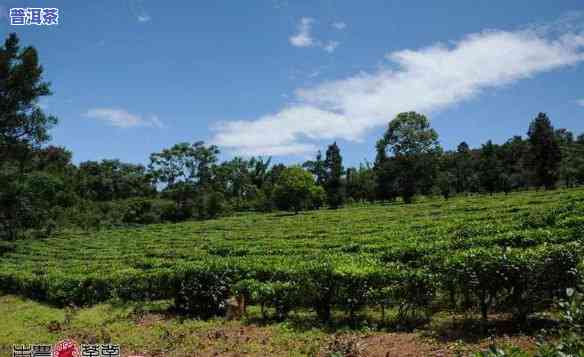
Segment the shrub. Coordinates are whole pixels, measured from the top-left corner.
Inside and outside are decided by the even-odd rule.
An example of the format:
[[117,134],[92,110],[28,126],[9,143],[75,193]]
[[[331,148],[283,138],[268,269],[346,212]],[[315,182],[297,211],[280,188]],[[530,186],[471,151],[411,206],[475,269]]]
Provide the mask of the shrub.
[[521,221],[521,227],[526,229],[547,227],[555,225],[558,218],[558,210],[537,210],[529,213],[525,215]]
[[[16,247],[14,243],[2,241],[0,239],[0,256],[1,256],[6,253],[15,251]],[[0,224],[0,228],[1,230],[1,226]]]
[[270,294],[266,297],[269,302],[269,305],[275,309],[276,315],[276,319],[280,321],[284,320],[292,309],[298,304],[300,298],[298,286],[295,282],[276,282],[269,284],[269,288],[264,290]]
[[226,311],[226,301],[229,296],[231,280],[226,271],[212,269],[208,267],[201,267],[192,270],[188,270],[178,276],[177,284],[179,288],[175,297],[175,307],[182,313],[199,317],[205,319],[218,315],[223,316]]
[[339,285],[337,301],[339,306],[348,313],[352,323],[356,318],[356,313],[367,305],[370,301],[372,290],[370,284],[366,276],[351,274],[342,274],[337,278],[339,281]]
[[303,268],[299,274],[299,282],[309,305],[314,308],[317,315],[321,320],[326,322],[330,320],[331,314],[331,310],[335,301],[334,300],[337,295],[338,281],[334,275],[333,267],[331,263],[325,260],[314,262]]
[[170,201],[162,201],[159,205],[160,213],[162,221],[171,222],[179,222],[187,220],[193,217],[193,206],[188,204],[183,204],[179,205],[174,202]]
[[141,198],[133,198],[135,199],[130,199],[124,202],[124,211],[122,221],[126,223],[151,224],[160,222],[161,218],[161,213],[158,211],[157,206],[155,206],[152,200]]
[[573,272],[578,262],[579,251],[577,246],[567,244],[560,246],[545,246],[524,250],[485,248],[474,249],[448,256],[440,269],[440,281],[444,289],[449,292],[451,297],[460,297],[465,308],[477,306],[485,319],[490,308],[496,303],[498,310],[511,311],[518,320],[523,320],[539,306],[548,306],[561,290],[573,285],[575,277]]
[[[536,356],[547,357],[584,356],[584,285],[579,287],[566,289],[566,298],[559,303],[560,313],[560,327],[555,336],[548,342],[539,343]],[[519,357],[528,356],[530,355],[516,347],[501,348],[493,346],[488,350],[474,355],[478,357],[518,356]],[[582,274],[578,279],[583,280]]]

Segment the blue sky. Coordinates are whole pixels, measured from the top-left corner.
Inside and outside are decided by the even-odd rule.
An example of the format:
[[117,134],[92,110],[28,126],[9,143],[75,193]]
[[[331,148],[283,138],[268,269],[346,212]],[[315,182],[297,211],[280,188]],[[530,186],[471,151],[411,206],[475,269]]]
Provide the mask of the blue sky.
[[[178,142],[202,140],[220,145],[225,159],[238,155],[273,155],[276,162],[301,162],[336,139],[348,165],[374,158],[374,144],[389,122],[399,111],[416,110],[428,115],[446,150],[464,140],[474,147],[490,139],[500,143],[513,135],[525,135],[530,120],[541,111],[548,113],[556,127],[565,127],[577,133],[584,132],[584,5],[581,0],[447,1],[357,1],[347,0],[297,1],[288,0],[204,1],[105,0],[99,1],[46,0],[42,1],[0,0],[0,25],[3,33],[18,32],[23,43],[38,48],[46,79],[52,82],[53,96],[39,104],[61,121],[53,131],[53,143],[73,150],[75,162],[93,159],[116,158],[132,162],[147,162],[149,154]],[[10,26],[7,11],[14,7],[58,7],[61,13],[59,26]]]

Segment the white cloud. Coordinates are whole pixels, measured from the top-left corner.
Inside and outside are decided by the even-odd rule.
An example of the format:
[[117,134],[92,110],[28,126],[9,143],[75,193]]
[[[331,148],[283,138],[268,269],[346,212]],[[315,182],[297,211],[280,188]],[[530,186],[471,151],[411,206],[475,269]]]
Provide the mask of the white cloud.
[[318,77],[321,73],[321,71],[319,70],[315,70],[313,71],[308,74],[308,78],[314,78]]
[[311,34],[312,24],[314,23],[314,19],[307,17],[302,17],[297,29],[298,33],[288,38],[291,44],[296,47],[312,47],[318,44],[313,38]]
[[164,128],[165,126],[159,119],[157,116],[153,115],[147,118],[130,113],[126,110],[114,108],[94,108],[87,111],[84,115],[85,117],[103,121],[112,126],[122,128],[141,127],[149,127]]
[[151,21],[151,17],[148,15],[141,15],[137,17],[137,20],[140,22],[147,22]]
[[323,46],[322,48],[327,52],[330,53],[334,52],[336,49],[340,44],[340,42],[336,41],[330,41],[324,45]]
[[389,62],[377,71],[360,73],[344,79],[325,82],[314,87],[296,89],[296,97],[292,104],[278,112],[252,120],[229,122],[216,129],[215,143],[241,154],[298,154],[310,149],[316,140],[338,138],[355,141],[370,129],[385,125],[399,112],[414,110],[426,113],[442,109],[471,98],[486,90],[509,84],[513,82],[584,61],[584,32],[537,31],[529,29],[517,31],[486,31],[469,35],[457,42],[447,45],[440,43],[422,49],[394,51],[386,56]]
[[273,114],[266,115],[254,121],[234,121],[222,123],[215,128],[217,132],[213,142],[232,149],[239,155],[270,155],[301,154],[314,151],[316,145],[309,143],[301,143],[297,142],[299,135],[308,139],[332,139],[336,137],[344,137],[358,139],[358,128],[353,128],[351,121],[340,115],[309,106],[294,106]]
[[149,121],[151,123],[150,127],[151,126],[158,128],[165,128],[166,126],[159,118],[157,115],[151,115]]
[[128,0],[129,2],[130,10],[136,18],[138,22],[144,23],[147,22],[151,21],[151,17],[148,13],[144,4],[144,0]]
[[332,27],[338,30],[342,30],[346,28],[347,27],[346,23],[342,22],[334,22],[333,24],[332,22]]
[[337,41],[329,41],[325,43],[315,38],[312,34],[312,27],[315,22],[313,18],[306,17],[302,17],[297,27],[297,33],[290,37],[289,40],[290,44],[296,47],[304,48],[311,47],[318,47],[329,53],[334,52],[336,48],[341,44]]
[[582,99],[580,99],[575,102],[580,106],[583,106],[584,108],[584,98]]

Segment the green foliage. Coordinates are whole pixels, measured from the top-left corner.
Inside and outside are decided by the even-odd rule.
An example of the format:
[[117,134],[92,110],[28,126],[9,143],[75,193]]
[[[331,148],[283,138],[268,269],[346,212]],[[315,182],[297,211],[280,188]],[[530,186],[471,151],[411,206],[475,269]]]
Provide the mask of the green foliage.
[[561,148],[557,137],[553,127],[547,115],[543,113],[539,113],[537,117],[530,124],[528,132],[530,147],[530,165],[535,172],[536,186],[543,186],[547,189],[553,188],[559,177],[559,172],[562,155]]
[[310,208],[312,205],[311,196],[314,191],[315,184],[311,174],[300,167],[294,166],[283,170],[276,185],[274,192],[274,197],[277,207],[282,210],[291,210],[295,212]]
[[0,161],[9,158],[16,159],[13,155],[18,145],[37,146],[47,141],[49,137],[48,130],[58,122],[54,116],[47,116],[38,105],[38,99],[51,94],[49,84],[42,79],[43,69],[39,62],[38,54],[35,48],[31,47],[20,48],[18,36],[13,32],[7,38],[4,45],[0,47],[0,88],[2,108],[0,112]]
[[446,258],[441,269],[441,282],[452,297],[458,296],[464,308],[478,307],[484,319],[495,302],[499,305],[496,309],[512,312],[518,320],[524,321],[528,314],[533,312],[538,305],[545,305],[551,303],[558,293],[564,287],[573,285],[575,277],[573,271],[577,265],[581,253],[577,244],[568,244],[564,246],[548,246],[544,244],[534,249],[528,250],[505,249],[501,250],[480,248],[470,249],[459,254],[453,254]]
[[194,185],[205,186],[209,184],[212,176],[211,170],[212,165],[216,163],[219,150],[215,145],[205,146],[204,142],[200,141],[192,144],[186,143],[180,143],[175,145],[169,149],[165,149],[159,153],[151,153],[149,169],[156,181],[171,187],[177,183],[182,182],[190,183]]
[[[45,114],[38,104],[38,99],[51,94],[49,84],[42,79],[43,69],[39,62],[37,51],[32,47],[20,48],[18,36],[12,32],[0,48],[0,239],[15,239],[24,234],[31,228],[41,228],[43,235],[49,234],[54,228],[53,215],[50,207],[54,202],[57,187],[60,183],[53,179],[44,175],[32,174],[25,176],[30,159],[35,149],[50,139],[48,132],[57,122],[56,117]],[[44,201],[53,198],[53,202]]]
[[579,267],[578,271],[579,275],[579,285],[566,289],[565,299],[563,299],[559,302],[560,316],[560,327],[558,333],[559,338],[550,342],[543,343],[539,346],[538,355],[544,357],[579,356],[584,356],[584,261]]
[[302,167],[312,174],[314,175],[317,185],[320,186],[324,185],[327,175],[325,166],[325,162],[322,158],[322,154],[320,150],[319,150],[314,161],[309,160],[303,163]]
[[486,192],[491,193],[498,191],[500,182],[501,182],[502,170],[501,162],[499,161],[497,156],[498,146],[494,144],[490,140],[481,147],[478,169],[481,187],[483,187]]
[[369,163],[361,164],[358,169],[352,168],[348,168],[346,174],[346,197],[354,202],[373,202],[377,199],[376,194],[376,177],[374,169],[370,167]]
[[[539,343],[535,356],[540,357],[584,356],[584,286],[580,285],[575,288],[567,288],[565,291],[565,298],[559,302],[560,314],[560,328],[550,341]],[[479,356],[495,357],[499,356],[528,356],[528,354],[515,347],[501,349],[493,345],[489,350],[475,355]],[[579,277],[580,283],[584,282],[584,275],[581,274],[584,264],[581,264]]]
[[310,199],[312,206],[313,209],[318,209],[322,207],[325,203],[327,200],[327,196],[326,192],[322,186],[317,186],[315,185],[310,188]]
[[327,202],[330,208],[337,208],[343,205],[345,197],[345,191],[344,184],[342,180],[342,176],[344,172],[344,169],[342,165],[342,157],[336,142],[328,147],[324,164],[325,175],[324,186],[327,197]]
[[[415,205],[380,205],[356,206],[335,211],[315,211],[300,215],[261,214],[249,213],[230,218],[168,225],[158,224],[85,233],[62,233],[45,240],[19,240],[3,246],[0,256],[0,290],[26,296],[58,305],[89,305],[112,299],[143,301],[158,299],[174,299],[177,311],[203,317],[223,313],[225,298],[242,292],[251,303],[263,306],[266,317],[282,319],[293,309],[310,310],[323,321],[330,321],[335,311],[342,310],[353,321],[357,321],[362,310],[380,307],[394,311],[401,326],[413,318],[427,316],[437,307],[483,313],[510,312],[521,322],[531,313],[549,308],[565,289],[574,285],[576,264],[582,257],[581,236],[572,235],[581,215],[580,199],[584,191],[574,189],[550,193],[532,192],[497,196],[496,201],[487,196],[470,198],[454,197],[437,205],[432,201],[423,201]],[[131,199],[127,201],[88,203],[89,217],[99,217],[113,226],[127,224],[121,221],[145,222],[151,215],[175,204],[171,201]],[[552,212],[557,218],[553,225],[522,224],[527,212]],[[75,204],[77,216],[84,215]]]
[[0,225],[5,227],[0,232],[0,239],[13,240],[33,229],[38,229],[37,233],[45,236],[50,234],[55,228],[56,221],[59,211],[56,206],[69,204],[67,197],[63,193],[65,192],[63,181],[56,177],[42,173],[35,173],[21,175],[17,181],[7,180],[0,194],[0,205],[3,209],[0,214],[3,218]]
[[74,182],[78,195],[82,198],[97,201],[107,201],[132,198],[133,197],[152,197],[155,193],[155,189],[153,185],[151,176],[147,174],[144,166],[120,162],[119,160],[104,160],[100,162],[92,161],[88,161],[80,163]]
[[203,318],[208,318],[218,315],[223,315],[226,311],[226,300],[229,295],[229,288],[231,284],[231,280],[228,275],[228,271],[216,270],[211,267],[206,267],[202,269],[185,269],[185,271],[179,271],[176,278],[176,283],[180,284],[175,299],[175,305],[178,310],[184,313],[194,315]]
[[224,213],[228,210],[227,204],[225,200],[223,195],[218,192],[212,191],[210,192],[201,192],[197,198],[195,207],[196,213],[197,218],[202,219],[213,219],[218,217]]
[[[382,139],[378,141],[377,146],[378,155],[377,156],[379,170],[394,170],[398,189],[404,202],[411,203],[414,196],[419,193],[425,194],[429,193],[435,179],[437,167],[437,159],[442,151],[438,141],[438,134],[430,126],[428,119],[423,115],[413,112],[399,113],[396,118],[389,123],[388,128]],[[390,160],[385,153],[389,150],[393,155],[393,163],[389,168],[385,162]]]
[[159,223],[161,220],[161,213],[155,205],[155,203],[151,200],[140,198],[127,200],[122,220],[125,223],[131,223],[146,224]]

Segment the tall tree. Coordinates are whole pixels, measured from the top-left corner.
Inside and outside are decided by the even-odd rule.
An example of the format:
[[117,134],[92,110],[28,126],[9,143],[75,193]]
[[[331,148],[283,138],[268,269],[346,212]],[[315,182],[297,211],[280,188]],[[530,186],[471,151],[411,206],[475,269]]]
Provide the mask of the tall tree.
[[388,157],[386,150],[387,145],[381,138],[376,144],[376,149],[377,153],[373,169],[375,176],[375,190],[377,199],[383,201],[392,201],[398,196],[397,179],[395,164],[395,159]]
[[453,193],[457,191],[456,166],[456,153],[449,151],[444,153],[439,158],[439,171],[437,177],[437,186],[440,192],[445,199],[448,199]]
[[574,134],[566,129],[557,129],[556,133],[561,149],[562,155],[562,159],[560,167],[560,177],[566,187],[573,187],[577,181],[579,163],[582,161],[578,152],[578,146],[574,139]]
[[455,168],[454,170],[456,191],[460,193],[470,191],[471,187],[472,176],[474,171],[474,163],[472,154],[470,149],[467,143],[463,141],[457,146],[457,150],[454,156],[454,164]]
[[[27,47],[20,49],[18,36],[14,33],[9,35],[4,44],[0,49],[0,149],[7,150],[12,145],[23,144],[33,146],[39,145],[45,142],[50,138],[48,132],[51,127],[57,123],[56,117],[45,114],[38,105],[38,101],[41,97],[51,95],[49,84],[42,79],[43,69],[39,62],[37,51],[32,47]],[[2,152],[6,155],[6,151]]]
[[314,175],[317,185],[322,186],[324,185],[326,173],[325,170],[325,163],[322,159],[322,154],[320,150],[319,150],[314,161],[311,160],[304,162],[302,166],[308,171]]
[[154,153],[150,155],[149,171],[156,182],[165,185],[166,193],[175,200],[178,209],[190,213],[196,194],[202,194],[207,195],[208,191],[212,191],[211,185],[211,181],[213,177],[213,169],[218,159],[219,149],[214,145],[206,146],[202,140],[191,145],[188,143],[180,143],[175,145],[169,149],[165,149],[158,153]]
[[359,168],[348,168],[346,171],[346,197],[359,202],[365,201],[372,202],[376,200],[376,179],[375,172],[370,163],[367,162],[359,164]]
[[520,136],[514,136],[498,148],[498,156],[501,163],[502,178],[501,182],[503,185],[502,189],[506,192],[513,189],[521,189],[527,187],[528,183],[528,173],[525,167],[528,148],[528,143]]
[[[30,224],[48,221],[47,217],[36,215],[34,219],[27,219],[30,215],[23,212],[37,209],[37,213],[45,210],[36,203],[44,200],[31,199],[40,196],[31,190],[41,189],[38,184],[31,184],[26,172],[27,168],[26,162],[30,160],[34,149],[49,140],[49,129],[57,123],[56,117],[45,114],[38,104],[40,97],[51,95],[49,83],[42,79],[43,69],[39,62],[38,54],[35,48],[31,47],[20,48],[18,36],[13,33],[8,36],[0,50],[0,239],[14,239],[22,231],[28,228],[32,228]],[[38,181],[47,182],[53,180]]]
[[573,160],[573,165],[575,173],[575,180],[574,178],[576,184],[584,184],[584,134],[579,134],[576,138],[572,146],[571,153]]
[[500,189],[500,185],[502,172],[502,168],[501,163],[498,158],[498,146],[488,139],[487,143],[483,144],[481,148],[479,160],[478,170],[480,177],[481,188],[486,191],[492,194]]
[[326,152],[326,158],[324,163],[325,173],[325,179],[324,186],[327,196],[327,201],[330,208],[336,209],[344,204],[345,197],[344,186],[342,181],[342,177],[344,169],[342,163],[342,158],[339,147],[335,141],[334,143],[329,146]]
[[76,173],[75,186],[79,196],[88,199],[96,201],[106,201],[136,197],[152,196],[156,191],[152,183],[152,179],[150,175],[146,173],[146,168],[142,165],[138,165],[120,162],[117,158],[116,160],[88,161],[80,163],[79,168]]
[[543,186],[547,189],[553,188],[559,178],[559,172],[562,156],[560,144],[550,120],[545,113],[539,113],[537,117],[532,121],[529,127],[528,133],[530,148],[530,164],[534,172],[535,180],[535,185],[540,187]]
[[254,185],[259,189],[261,189],[268,179],[269,169],[271,161],[271,157],[265,159],[261,157],[252,157],[248,163],[249,169],[250,179],[253,185]]
[[437,173],[437,157],[442,150],[438,142],[438,135],[435,130],[431,128],[428,119],[423,115],[413,112],[398,114],[396,118],[390,122],[388,128],[383,137],[378,143],[378,157],[384,154],[388,149],[394,155],[397,179],[399,190],[404,202],[410,203],[414,195],[419,192],[425,193],[429,191]]
[[149,168],[155,179],[159,182],[168,186],[172,186],[179,182],[187,183],[196,186],[206,186],[212,178],[212,170],[213,166],[217,161],[219,150],[215,145],[205,146],[204,142],[200,141],[192,144],[186,143],[180,143],[175,145],[169,149],[165,149],[158,153],[154,153],[150,155],[150,163]]

